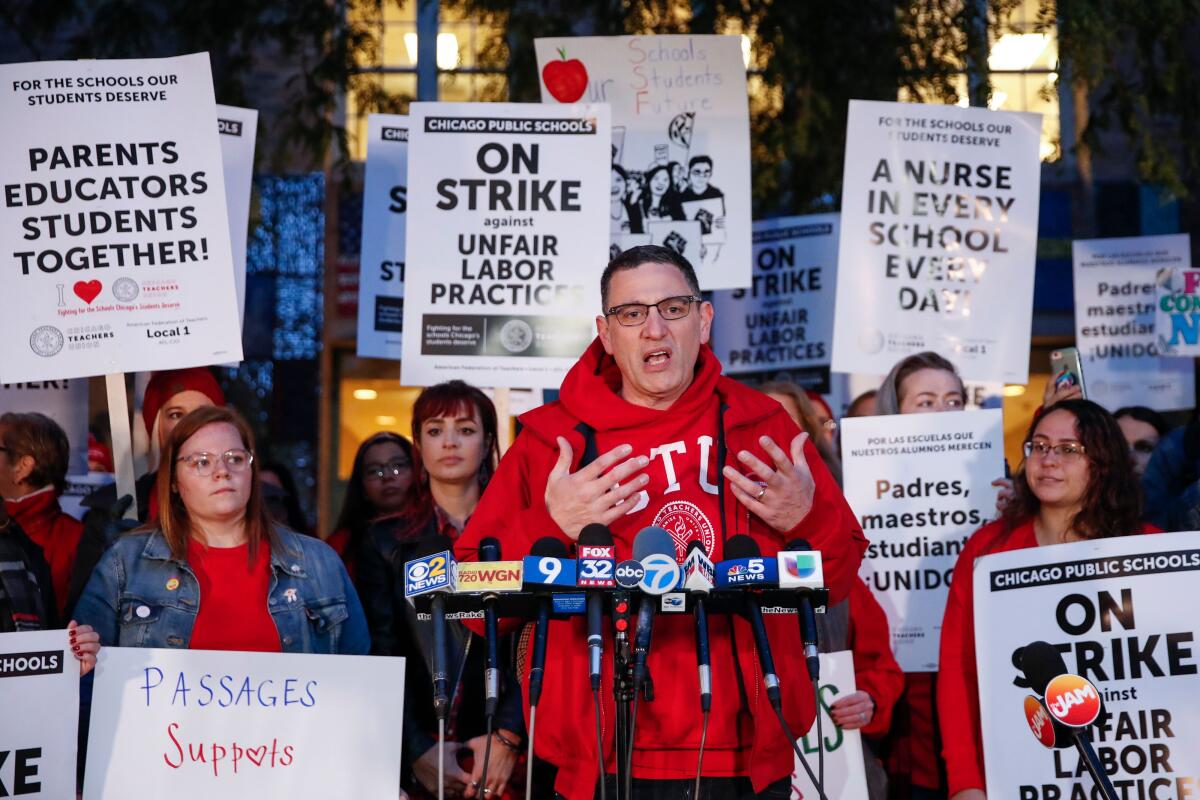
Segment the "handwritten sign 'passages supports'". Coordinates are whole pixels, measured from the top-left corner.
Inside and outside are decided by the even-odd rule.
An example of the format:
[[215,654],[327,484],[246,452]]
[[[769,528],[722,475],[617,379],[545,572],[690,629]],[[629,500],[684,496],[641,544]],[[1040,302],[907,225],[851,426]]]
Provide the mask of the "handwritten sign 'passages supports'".
[[610,104],[612,109],[611,190],[606,206],[614,252],[645,244],[656,244],[674,249],[694,264],[702,290],[737,288],[750,285],[751,213],[750,145],[746,72],[739,36],[664,35],[599,37],[543,38],[535,40],[543,102],[585,102]]
[[1024,384],[1027,380],[1039,197],[1040,115],[936,105],[851,101],[848,120],[833,357],[833,371],[886,374],[896,361],[912,353],[933,350],[955,362],[964,378]]
[[342,797],[395,800],[400,771],[404,660],[395,658],[124,648],[103,648],[97,668],[84,789],[85,800],[167,796],[179,800],[285,797],[295,800]]
[[558,388],[566,372],[595,336],[594,319],[601,309],[599,284],[608,252],[604,210],[607,204],[610,129],[607,105],[556,106],[532,104],[417,103],[410,106],[407,234],[402,380],[405,385],[429,385],[456,377],[493,387]]
[[0,119],[4,120],[4,146],[0,151],[0,326],[9,345],[0,364],[0,380],[7,382],[55,379],[234,362],[241,360],[241,338],[230,243],[216,109],[207,53],[160,60],[48,62],[0,66]]
[[1033,641],[1048,641],[1063,653],[1068,671],[1095,683],[1108,714],[1089,729],[1097,755],[1121,797],[1172,800],[1200,797],[1200,704],[1197,700],[1200,620],[1183,598],[1194,598],[1200,574],[1200,532],[1140,535],[1020,550],[986,556],[976,562],[974,576],[976,648],[988,797],[1027,800],[1087,800],[1098,796],[1075,748],[1049,751],[1031,735],[1022,700],[1030,692],[1018,665],[1018,650]]
[[1193,360],[1162,356],[1156,337],[1156,278],[1160,270],[1184,268],[1190,263],[1189,235],[1138,237],[1073,241],[1072,246],[1074,277],[1076,339],[1082,355],[1088,397],[1113,411],[1124,406],[1145,405],[1161,411],[1193,407],[1195,398]]
[[942,621],[950,578],[959,553],[971,533],[995,516],[996,491],[989,483],[1004,475],[1002,412],[996,408],[969,412],[916,414],[843,419],[842,429],[845,495],[870,542],[862,568],[862,576],[887,613],[896,659],[906,672],[937,671]]
[[365,171],[357,328],[357,352],[360,357],[400,359],[403,321],[405,266],[405,227],[407,207],[408,117],[396,115],[373,114],[368,117],[367,161]]
[[838,237],[838,214],[825,214],[758,221],[754,225],[753,275],[750,288],[714,292],[713,299],[715,310],[713,335],[715,347],[728,375],[829,366]]

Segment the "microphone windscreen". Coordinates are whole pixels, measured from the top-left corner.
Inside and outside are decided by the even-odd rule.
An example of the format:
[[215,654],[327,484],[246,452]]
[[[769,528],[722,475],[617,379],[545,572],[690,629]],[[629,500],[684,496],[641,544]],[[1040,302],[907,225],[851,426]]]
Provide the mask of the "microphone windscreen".
[[729,538],[725,543],[724,550],[724,559],[728,560],[746,558],[761,557],[761,550],[753,538],[742,533]]
[[633,558],[639,561],[652,554],[664,554],[669,556],[673,559],[677,556],[674,541],[669,532],[659,526],[649,526],[639,531],[635,538],[633,544]]
[[1032,690],[1039,696],[1044,696],[1047,685],[1052,679],[1068,672],[1065,662],[1061,653],[1050,644],[1043,641],[1035,641],[1025,646],[1022,651],[1021,658],[1022,670]]
[[421,541],[416,548],[414,554],[414,558],[421,558],[438,552],[455,550],[453,541],[446,535],[439,534],[427,538]]
[[500,543],[495,537],[486,537],[480,541],[478,549],[479,561],[496,561],[500,560]]
[[608,527],[602,524],[596,523],[590,523],[583,528],[578,539],[578,544],[588,546],[612,546],[614,542],[612,534]]
[[783,550],[788,551],[802,552],[803,551],[811,551],[815,549],[805,538],[795,538],[790,541],[784,546]]
[[543,537],[534,542],[529,555],[540,557],[545,557],[567,559],[568,555],[565,544],[560,540],[554,537]]
[[685,555],[689,555],[696,550],[700,550],[701,552],[706,554],[702,542],[698,539],[694,539],[689,542],[686,553]]

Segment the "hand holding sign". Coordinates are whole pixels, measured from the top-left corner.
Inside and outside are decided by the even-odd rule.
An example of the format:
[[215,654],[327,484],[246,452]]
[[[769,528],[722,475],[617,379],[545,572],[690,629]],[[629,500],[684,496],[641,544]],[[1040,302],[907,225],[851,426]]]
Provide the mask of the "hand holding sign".
[[815,483],[804,453],[804,447],[808,439],[808,433],[801,433],[791,441],[791,458],[768,436],[759,437],[759,443],[774,462],[774,469],[746,450],[739,451],[738,458],[761,479],[759,483],[740,473],[731,466],[725,466],[723,472],[739,502],[777,531],[784,532],[791,530],[804,519],[812,508],[815,489]]
[[71,620],[67,627],[69,634],[69,641],[73,652],[80,665],[80,677],[86,676],[95,666],[100,648],[100,636],[90,625],[79,625],[75,620]]
[[[457,758],[457,751],[465,746],[454,742],[446,742],[444,749],[444,762],[445,796],[449,798],[462,798],[469,785],[470,775],[459,766]],[[413,763],[413,775],[427,790],[436,795],[438,788],[438,768],[439,748],[436,744],[428,750]]]
[[858,730],[869,724],[875,713],[875,701],[864,691],[858,690],[838,699],[830,708],[831,717],[837,725],[848,730]]
[[[480,786],[479,781],[483,774],[484,760],[488,736],[478,736],[469,740],[466,744],[474,753],[474,762],[470,782],[464,792],[464,798],[498,798],[502,796],[516,764],[518,752],[503,744],[500,740],[493,738],[487,772],[486,785]],[[513,732],[501,729],[500,734],[510,742],[521,738]]]
[[557,437],[560,454],[548,477],[544,497],[547,511],[567,536],[577,540],[584,525],[597,522],[608,525],[620,518],[628,509],[622,506],[623,501],[641,490],[650,478],[643,473],[624,484],[621,483],[649,464],[648,456],[638,456],[616,465],[633,451],[630,445],[622,445],[609,451],[575,473],[569,472],[573,459],[573,449],[565,437]]

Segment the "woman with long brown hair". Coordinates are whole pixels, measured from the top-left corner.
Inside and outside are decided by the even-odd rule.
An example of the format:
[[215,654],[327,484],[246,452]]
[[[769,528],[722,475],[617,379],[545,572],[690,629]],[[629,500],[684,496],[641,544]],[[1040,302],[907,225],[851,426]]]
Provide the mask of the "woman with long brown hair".
[[979,709],[978,675],[975,654],[972,571],[977,558],[988,554],[1040,546],[1153,532],[1157,529],[1140,522],[1142,499],[1127,445],[1118,424],[1108,412],[1094,402],[1071,398],[1050,406],[1032,423],[1024,443],[1025,459],[1014,480],[1014,493],[1001,518],[973,533],[959,557],[953,573],[941,636],[939,684],[937,688],[938,712],[946,762],[950,800],[986,800]]
[[196,649],[364,654],[369,650],[367,627],[359,600],[337,555],[322,542],[273,524],[264,502],[255,458],[253,434],[245,420],[231,409],[207,405],[184,416],[167,437],[155,488],[159,511],[158,520],[117,539],[96,566],[75,609],[78,621],[94,626],[104,646],[181,647]]

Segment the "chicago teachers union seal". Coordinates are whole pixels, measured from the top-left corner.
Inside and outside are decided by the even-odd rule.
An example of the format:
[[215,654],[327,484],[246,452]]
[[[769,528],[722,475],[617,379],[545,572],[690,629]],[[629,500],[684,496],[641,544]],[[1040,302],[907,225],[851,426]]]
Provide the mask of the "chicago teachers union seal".
[[55,326],[44,325],[35,329],[30,336],[30,346],[34,353],[43,357],[52,357],[61,351],[65,341],[63,333]]
[[123,302],[130,302],[138,297],[140,290],[139,286],[135,280],[127,277],[121,277],[116,280],[112,287],[112,293],[117,300]]
[[669,532],[675,545],[677,559],[682,560],[686,554],[689,543],[694,540],[699,540],[703,546],[706,554],[711,558],[715,548],[715,529],[711,521],[697,505],[691,502],[682,500],[667,503],[657,513],[652,524],[661,527]]

